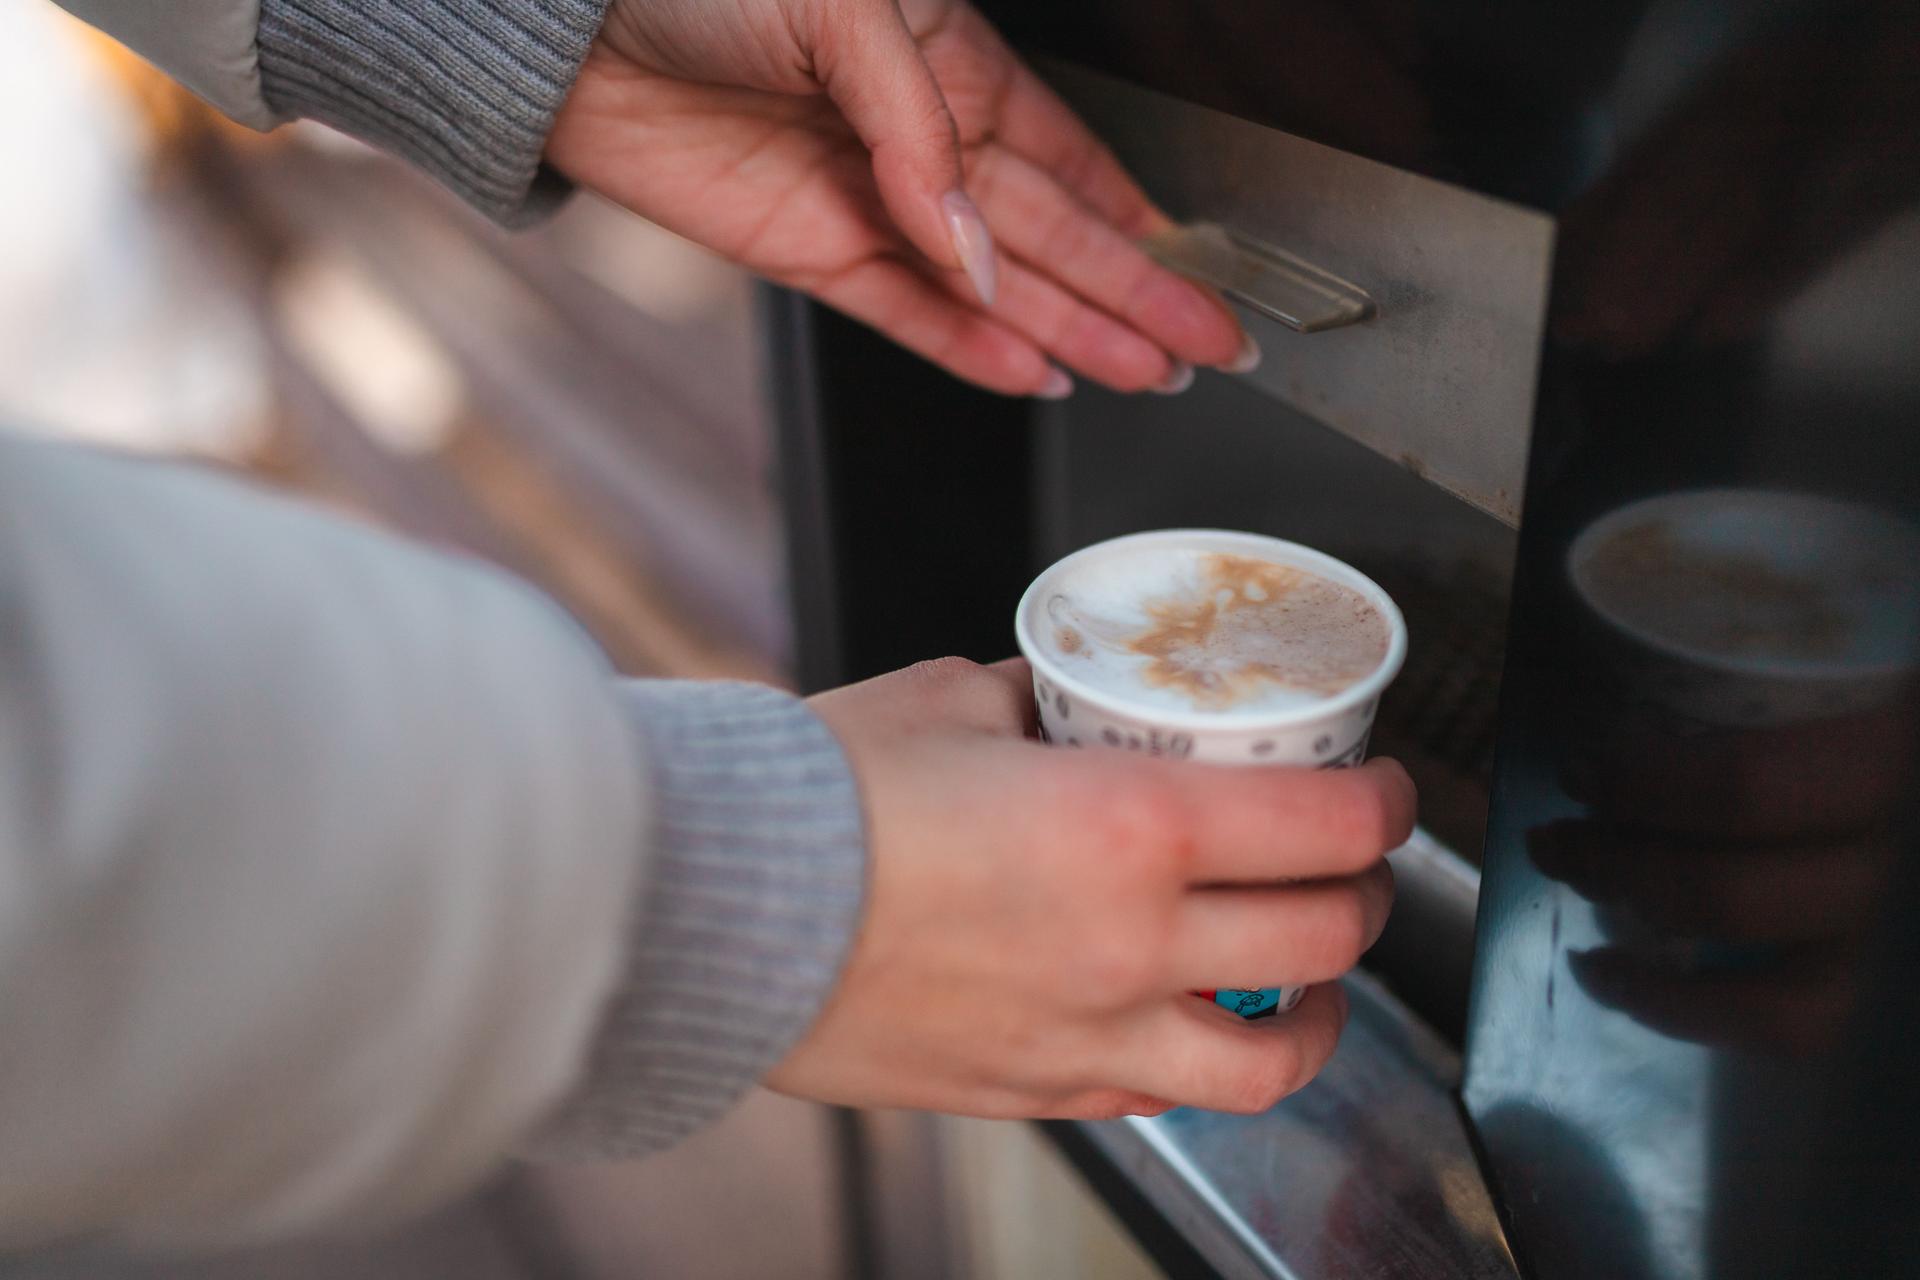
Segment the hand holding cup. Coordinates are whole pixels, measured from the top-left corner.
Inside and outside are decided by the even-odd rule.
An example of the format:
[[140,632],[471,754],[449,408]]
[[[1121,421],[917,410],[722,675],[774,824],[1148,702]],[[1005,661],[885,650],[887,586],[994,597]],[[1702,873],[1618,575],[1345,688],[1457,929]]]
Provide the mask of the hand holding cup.
[[[914,1107],[981,1116],[1101,1118],[1183,1105],[1255,1113],[1309,1081],[1332,1053],[1345,1017],[1345,997],[1336,982],[1381,931],[1392,896],[1384,855],[1409,836],[1416,797],[1406,773],[1388,760],[1334,772],[1285,766],[1221,769],[1140,754],[1054,750],[1036,741],[1031,669],[1019,659],[987,667],[948,658],[816,697],[811,704],[842,739],[862,788],[872,853],[870,903],[837,990],[813,1028],[767,1079],[782,1092],[849,1105]],[[1249,1022],[1189,994],[1193,989],[1228,986],[1248,975],[1309,987],[1289,1017]]]

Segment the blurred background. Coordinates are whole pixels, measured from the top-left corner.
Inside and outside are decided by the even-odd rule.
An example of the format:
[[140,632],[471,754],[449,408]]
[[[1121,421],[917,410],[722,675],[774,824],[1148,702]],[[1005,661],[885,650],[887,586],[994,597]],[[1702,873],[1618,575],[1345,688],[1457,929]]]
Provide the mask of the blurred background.
[[[633,675],[740,677],[787,684],[790,650],[755,282],[694,246],[592,198],[576,198],[548,225],[509,238],[412,171],[328,130],[304,124],[263,136],[230,124],[149,67],[48,4],[0,5],[0,169],[10,176],[0,208],[0,418],[11,427],[225,468],[412,536],[498,562],[544,587],[588,627],[619,668]],[[859,1270],[841,1189],[860,1154],[829,1110],[761,1092],[717,1126],[662,1157],[632,1164],[512,1170],[470,1200],[389,1240],[256,1253],[205,1264],[115,1268],[123,1276],[310,1277],[841,1277]],[[876,1125],[914,1124],[914,1150],[932,1153],[906,1250],[920,1254],[912,1274],[994,1277],[1146,1274],[1143,1261],[1024,1126],[950,1123],[926,1142],[925,1121],[895,1118]],[[0,1260],[7,1280],[103,1274],[97,1259]]]

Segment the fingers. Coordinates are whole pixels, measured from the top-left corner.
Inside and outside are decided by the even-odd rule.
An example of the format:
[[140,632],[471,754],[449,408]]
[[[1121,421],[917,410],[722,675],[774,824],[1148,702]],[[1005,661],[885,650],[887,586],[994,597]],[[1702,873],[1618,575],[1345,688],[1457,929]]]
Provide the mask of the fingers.
[[960,377],[1011,396],[1064,394],[1059,384],[1066,376],[1052,367],[1037,345],[1006,325],[963,303],[920,273],[900,262],[874,257],[810,287],[819,299],[884,333],[893,340]]
[[[1230,768],[1148,761],[1137,785],[1163,788],[1154,801],[1136,806],[1172,828],[1148,833],[1184,862],[1177,870],[1189,884],[1222,884],[1348,876],[1372,867],[1411,836],[1417,804],[1414,785],[1399,763],[1381,758],[1354,769]],[[1105,762],[1105,753],[1080,757],[1096,768]]]
[[[1241,327],[1225,304],[1205,289],[1150,260],[1131,238],[1065,189],[1055,176],[1002,146],[985,149],[974,173],[973,188],[999,232],[1003,249],[1178,358],[1190,364],[1244,369],[1254,356]],[[1073,360],[1042,338],[1042,344]]]
[[1176,1104],[1244,1114],[1260,1113],[1310,1081],[1331,1058],[1347,1016],[1346,995],[1337,983],[1309,988],[1299,1005],[1287,1015],[1249,1022],[1206,1001],[1183,995],[1173,998],[1133,1025],[1127,1036],[1124,1059],[1113,1067],[1123,1089]]
[[999,272],[1000,291],[992,313],[1033,341],[1061,364],[1081,375],[1123,392],[1162,388],[1182,375],[1191,377],[1186,367],[1170,359],[1161,347],[1019,261],[1003,257]]
[[1354,877],[1273,888],[1241,889],[1203,889],[1187,894],[1179,909],[1169,979],[1184,988],[1267,987],[1328,982],[1350,971],[1383,930],[1392,907],[1393,873],[1383,862]]
[[816,75],[871,154],[875,182],[888,213],[907,239],[934,263],[966,272],[981,300],[990,306],[995,296],[994,249],[984,220],[965,192],[957,129],[943,94],[904,18],[891,0],[873,3],[823,6],[825,28],[816,41]]
[[[959,138],[942,89],[903,17],[891,3],[827,8],[815,73],[871,154],[874,179],[884,207],[903,235],[934,266],[963,275],[968,293],[1032,343],[1077,371],[1120,390],[1184,389],[1194,364],[1246,369],[1259,357],[1228,308],[1208,291],[1151,262],[1131,241],[1166,222],[1074,114],[1012,57],[985,23],[966,13],[974,41],[996,50],[1009,78],[997,127],[1008,144],[982,147],[971,183],[1001,237],[1019,240],[1019,268],[996,249],[987,218],[963,189]],[[869,321],[962,377],[1010,394],[1065,396],[1072,384],[1061,371],[998,353],[1009,364],[996,368],[971,347],[906,338],[895,325]]]

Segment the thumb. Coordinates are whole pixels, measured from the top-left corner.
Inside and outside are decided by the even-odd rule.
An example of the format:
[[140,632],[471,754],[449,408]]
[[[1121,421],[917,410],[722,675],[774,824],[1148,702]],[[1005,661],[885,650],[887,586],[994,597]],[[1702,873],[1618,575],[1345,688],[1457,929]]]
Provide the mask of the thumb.
[[964,270],[984,303],[991,305],[995,290],[994,248],[983,217],[965,192],[957,129],[942,92],[894,0],[829,6],[816,64],[821,84],[870,152],[877,187],[890,217],[908,240],[937,265]]

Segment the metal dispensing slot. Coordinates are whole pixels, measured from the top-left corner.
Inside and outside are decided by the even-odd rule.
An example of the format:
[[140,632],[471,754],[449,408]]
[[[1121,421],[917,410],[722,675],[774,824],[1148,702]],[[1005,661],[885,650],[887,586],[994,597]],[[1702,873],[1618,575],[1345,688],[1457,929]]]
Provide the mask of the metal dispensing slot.
[[1519,524],[1554,229],[1551,217],[1062,63],[1045,63],[1046,78],[1092,124],[1153,198],[1182,225],[1147,242],[1148,251],[1178,270],[1215,285],[1257,314],[1248,323],[1266,357],[1247,382],[1513,527]]

